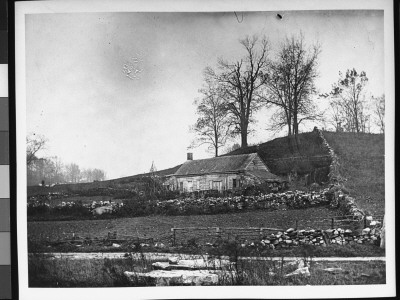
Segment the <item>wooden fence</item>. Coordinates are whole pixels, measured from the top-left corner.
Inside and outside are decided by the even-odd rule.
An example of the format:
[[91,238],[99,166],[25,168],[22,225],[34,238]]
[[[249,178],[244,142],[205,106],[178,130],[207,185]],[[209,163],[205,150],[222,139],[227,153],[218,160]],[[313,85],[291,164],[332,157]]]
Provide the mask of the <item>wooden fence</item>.
[[205,243],[207,242],[212,243],[220,239],[229,241],[252,240],[260,240],[263,236],[269,232],[283,231],[283,229],[273,228],[266,228],[262,227],[258,228],[252,227],[245,228],[233,227],[187,227],[183,228],[171,228],[172,236],[172,245],[174,246],[181,243],[190,243],[190,241],[197,243]]
[[[183,227],[181,228],[171,228],[171,236],[170,241],[173,246],[180,244],[197,243],[213,243],[218,240],[237,241],[260,241],[264,236],[273,232],[284,231],[290,227],[284,229],[280,228],[258,227],[249,227],[245,228],[239,227]],[[293,220],[293,226],[290,226],[296,230],[320,229],[323,230],[334,228],[350,229],[354,231],[360,231],[369,225],[369,221],[365,218],[361,220],[356,219],[351,215],[344,215],[344,216],[314,218],[307,220]],[[374,216],[373,220],[383,223],[383,216]]]

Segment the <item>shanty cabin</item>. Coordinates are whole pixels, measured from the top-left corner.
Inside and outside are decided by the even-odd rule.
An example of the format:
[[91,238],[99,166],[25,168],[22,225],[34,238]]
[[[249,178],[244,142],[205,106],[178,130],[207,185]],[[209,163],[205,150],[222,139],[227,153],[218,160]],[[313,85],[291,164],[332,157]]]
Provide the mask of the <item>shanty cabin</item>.
[[271,173],[267,166],[262,160],[257,153],[248,154],[216,157],[208,159],[192,160],[192,156],[188,154],[188,159],[174,174],[169,176],[168,180],[164,184],[171,190],[178,190],[182,192],[188,192],[212,190],[224,191],[225,190],[233,190],[251,185],[269,184],[272,186],[276,186],[284,184],[284,180],[277,176]]

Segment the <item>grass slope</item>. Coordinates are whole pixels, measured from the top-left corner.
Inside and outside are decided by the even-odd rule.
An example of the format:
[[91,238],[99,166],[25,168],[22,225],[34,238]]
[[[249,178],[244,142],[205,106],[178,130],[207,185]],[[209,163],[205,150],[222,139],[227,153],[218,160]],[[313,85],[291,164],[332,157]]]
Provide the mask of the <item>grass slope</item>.
[[258,153],[259,155],[268,166],[273,173],[282,175],[294,170],[301,174],[310,173],[315,169],[329,166],[331,160],[325,155],[328,155],[327,150],[321,147],[321,140],[315,132],[308,132],[297,135],[299,143],[297,147],[294,137],[281,137],[261,144],[238,149],[224,155],[236,155],[254,153]]
[[384,134],[354,133],[345,133],[323,132],[324,136],[329,144],[338,156],[341,167],[340,172],[348,181],[344,184],[350,193],[356,200],[358,206],[368,212],[374,214],[384,214],[385,202],[385,175],[384,164],[385,160],[384,153]]

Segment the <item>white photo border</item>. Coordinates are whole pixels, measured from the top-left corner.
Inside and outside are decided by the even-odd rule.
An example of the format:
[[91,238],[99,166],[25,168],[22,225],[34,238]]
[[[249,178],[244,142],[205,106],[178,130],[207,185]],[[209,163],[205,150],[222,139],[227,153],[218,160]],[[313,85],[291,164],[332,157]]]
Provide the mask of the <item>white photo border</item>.
[[[187,0],[159,0],[141,1],[116,0],[112,1],[32,1],[15,3],[16,108],[17,172],[17,206],[19,295],[21,299],[82,299],[88,297],[96,299],[111,299],[117,297],[123,297],[144,299],[227,298],[231,299],[244,298],[343,298],[366,297],[384,297],[395,296],[396,291],[395,272],[395,229],[394,132],[395,125],[394,98],[394,35],[393,2],[385,0],[352,0],[323,1],[317,0],[288,1],[268,0],[229,1],[217,0],[213,1]],[[292,286],[278,287],[274,286],[184,287],[166,287],[100,288],[28,288],[28,277],[26,187],[26,155],[25,151],[26,125],[25,15],[29,14],[50,13],[105,12],[145,12],[242,11],[272,11],[281,12],[291,10],[384,10],[385,86],[386,108],[385,157],[385,202],[387,232],[386,237],[386,285],[342,286]]]

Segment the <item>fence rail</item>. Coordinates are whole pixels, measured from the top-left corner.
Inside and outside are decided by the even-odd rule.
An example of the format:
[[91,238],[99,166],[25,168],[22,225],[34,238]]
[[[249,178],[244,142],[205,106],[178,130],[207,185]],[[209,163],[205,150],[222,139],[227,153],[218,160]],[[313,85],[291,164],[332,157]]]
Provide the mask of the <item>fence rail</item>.
[[[240,241],[241,240],[256,241],[263,237],[270,232],[284,231],[287,229],[266,227],[183,227],[178,228],[171,228],[171,243],[174,246],[180,243],[187,243],[190,241],[197,243],[213,243],[219,239]],[[328,229],[337,228],[356,230],[361,230],[368,226],[367,218],[363,218],[362,220],[355,219],[350,215],[344,215],[331,218],[324,217],[318,218],[314,218],[310,220],[293,220],[293,229],[297,230],[318,229],[324,230]],[[383,221],[383,216],[373,216],[373,220],[381,222]]]
[[172,245],[174,246],[178,244],[190,241],[201,242],[214,242],[219,239],[228,240],[241,240],[245,239],[250,240],[257,240],[263,237],[264,234],[269,231],[283,231],[283,229],[277,228],[272,228],[262,227],[258,228],[254,227],[243,228],[239,227],[227,227],[223,228],[217,227],[188,227],[184,228],[171,228],[172,236]]

